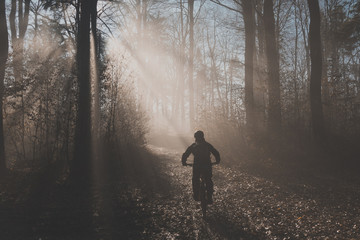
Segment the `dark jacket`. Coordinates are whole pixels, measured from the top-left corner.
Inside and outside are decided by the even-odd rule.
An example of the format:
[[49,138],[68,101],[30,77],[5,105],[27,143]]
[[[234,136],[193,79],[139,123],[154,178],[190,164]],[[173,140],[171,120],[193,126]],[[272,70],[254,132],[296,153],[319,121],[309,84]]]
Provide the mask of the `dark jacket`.
[[186,163],[187,158],[192,154],[194,155],[194,165],[203,166],[210,165],[211,163],[210,155],[213,154],[216,160],[216,164],[220,162],[220,155],[218,151],[209,143],[204,140],[204,141],[194,143],[190,145],[182,156],[182,164],[185,165]]

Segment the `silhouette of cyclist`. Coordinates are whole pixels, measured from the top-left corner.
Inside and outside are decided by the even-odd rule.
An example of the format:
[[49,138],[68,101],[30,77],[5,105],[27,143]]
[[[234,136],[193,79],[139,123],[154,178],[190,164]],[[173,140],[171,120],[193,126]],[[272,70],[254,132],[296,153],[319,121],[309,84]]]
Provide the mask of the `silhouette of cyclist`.
[[213,191],[212,172],[212,165],[210,157],[211,153],[215,156],[216,164],[219,164],[220,160],[220,155],[218,151],[209,143],[205,141],[204,134],[201,130],[194,133],[195,143],[189,146],[182,156],[182,165],[184,166],[188,165],[186,163],[188,157],[192,154],[194,155],[193,173],[192,182],[193,192],[193,196],[195,201],[200,201],[199,191],[200,185],[200,174],[202,174],[205,180],[207,194],[208,204],[212,204],[213,200],[212,201],[212,197],[214,190]]

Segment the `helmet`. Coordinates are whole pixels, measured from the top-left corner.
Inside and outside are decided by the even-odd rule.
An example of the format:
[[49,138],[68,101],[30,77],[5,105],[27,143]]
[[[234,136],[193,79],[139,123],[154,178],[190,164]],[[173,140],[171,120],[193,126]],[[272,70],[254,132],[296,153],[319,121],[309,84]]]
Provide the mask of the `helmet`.
[[202,131],[198,130],[200,131],[195,132],[194,137],[196,139],[204,139],[204,135],[203,131]]

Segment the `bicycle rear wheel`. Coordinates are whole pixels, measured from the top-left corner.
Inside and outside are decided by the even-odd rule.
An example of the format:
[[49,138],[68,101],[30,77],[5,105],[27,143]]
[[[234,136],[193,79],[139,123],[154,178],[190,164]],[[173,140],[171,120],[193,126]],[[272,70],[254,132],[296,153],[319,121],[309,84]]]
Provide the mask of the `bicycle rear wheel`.
[[200,182],[200,200],[201,206],[203,217],[204,218],[206,218],[207,203],[206,194],[205,184],[203,179],[201,177]]

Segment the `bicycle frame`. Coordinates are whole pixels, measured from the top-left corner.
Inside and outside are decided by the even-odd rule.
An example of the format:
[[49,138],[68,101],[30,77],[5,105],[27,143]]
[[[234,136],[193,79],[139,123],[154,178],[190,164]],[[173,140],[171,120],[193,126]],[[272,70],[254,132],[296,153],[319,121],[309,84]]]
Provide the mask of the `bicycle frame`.
[[[199,193],[201,209],[202,209],[203,218],[206,218],[206,214],[207,206],[208,205],[207,200],[206,187],[205,180],[202,173],[200,173],[200,184]],[[193,167],[193,164],[186,164],[186,166],[190,166]],[[215,165],[217,163],[212,163],[212,165]]]

